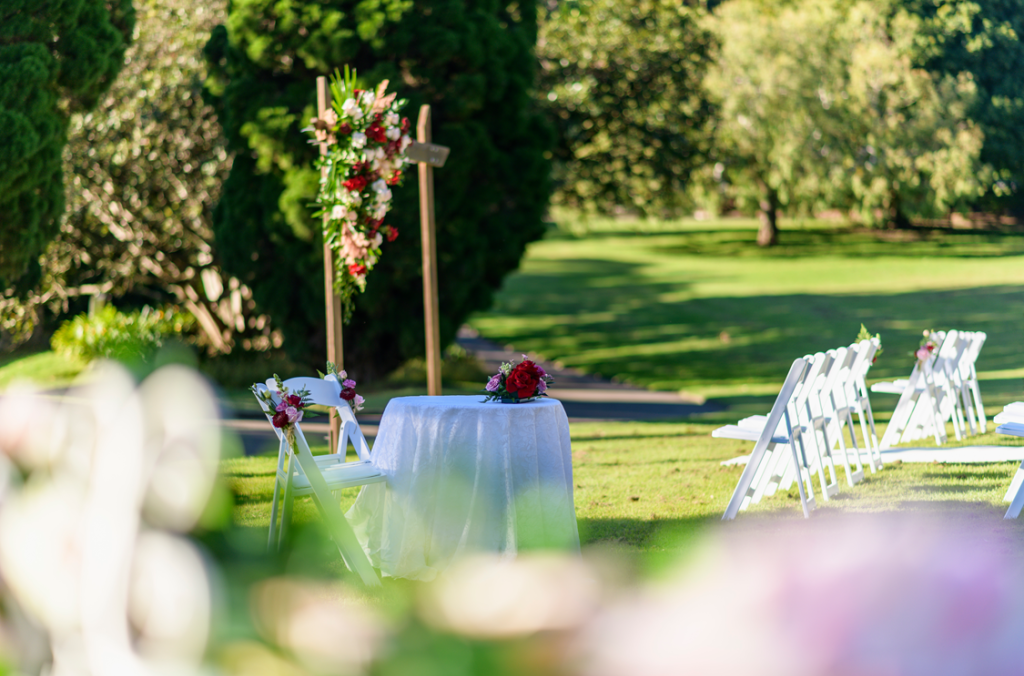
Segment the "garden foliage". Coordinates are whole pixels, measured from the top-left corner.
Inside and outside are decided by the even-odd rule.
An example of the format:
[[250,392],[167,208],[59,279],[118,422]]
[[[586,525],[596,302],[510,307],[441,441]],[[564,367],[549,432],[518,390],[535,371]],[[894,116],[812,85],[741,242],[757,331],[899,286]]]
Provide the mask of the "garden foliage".
[[703,82],[713,55],[713,35],[699,23],[699,12],[676,0],[588,0],[559,4],[543,20],[537,50],[540,66],[538,97],[559,134],[555,152],[556,203],[607,213],[619,205],[643,214],[678,208],[693,169],[703,161],[709,145],[707,124],[713,113]]
[[964,209],[992,186],[994,174],[981,155],[985,132],[970,116],[979,94],[971,73],[932,73],[914,63],[924,31],[920,17],[903,9],[873,2],[731,0],[720,7],[712,23],[724,43],[708,84],[722,104],[717,136],[727,184],[735,197],[756,204],[762,216],[761,244],[775,242],[777,214],[841,207],[868,223],[908,224],[910,217],[942,217],[954,209]]
[[236,346],[248,349],[269,349],[274,341],[269,320],[257,312],[249,289],[222,271],[213,245],[212,212],[231,163],[215,113],[201,96],[206,64],[201,51],[214,25],[224,20],[227,3],[190,0],[136,0],[136,36],[126,54],[126,65],[112,87],[90,113],[71,115],[64,158],[67,210],[60,232],[45,252],[43,281],[16,306],[0,299],[0,313],[9,312],[12,323],[18,312],[26,312],[22,336],[30,330],[43,305],[56,314],[74,311],[77,297],[98,292],[114,297],[177,305],[191,312],[198,320],[197,340],[213,352],[225,352]]
[[190,315],[146,308],[125,314],[108,305],[94,314],[81,314],[63,323],[51,338],[51,347],[58,353],[66,357],[87,362],[102,358],[110,358],[129,362],[148,359],[169,339],[180,336],[191,329],[194,320]]
[[43,3],[36,0],[5,0],[0,6],[0,287],[8,297],[33,285],[41,275],[37,259],[57,232],[59,220],[64,208],[61,161],[70,112],[91,110],[120,70],[135,20],[130,0],[63,0]]
[[[308,0],[285,4],[263,0],[234,2],[224,26],[215,29],[206,50],[214,71],[209,83],[235,160],[215,215],[216,244],[227,269],[252,288],[255,300],[285,333],[288,350],[310,363],[319,363],[325,350],[321,227],[309,210],[319,178],[312,166],[317,151],[300,131],[315,113],[315,77],[346,65],[356,68],[366,87],[388,78],[391,91],[408,100],[412,118],[424,102],[432,105],[433,141],[452,148],[446,167],[435,171],[435,185],[442,344],[451,341],[459,325],[472,311],[486,308],[505,274],[516,267],[527,243],[541,237],[549,190],[549,164],[544,155],[550,145],[550,131],[532,103],[536,17],[533,3],[382,0],[346,0],[328,5]],[[382,374],[423,351],[423,311],[416,180],[396,190],[387,222],[401,233],[377,266],[345,332],[346,363],[358,365],[362,376]]]

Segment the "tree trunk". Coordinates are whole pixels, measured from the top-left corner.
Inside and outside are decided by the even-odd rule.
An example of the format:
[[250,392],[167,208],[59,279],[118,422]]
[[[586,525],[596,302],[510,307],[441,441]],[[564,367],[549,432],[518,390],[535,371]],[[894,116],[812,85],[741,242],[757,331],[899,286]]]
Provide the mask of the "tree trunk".
[[765,188],[760,202],[758,215],[760,226],[757,236],[757,244],[762,247],[774,246],[778,240],[777,216],[778,210],[778,197],[776,191],[770,188]]
[[897,191],[893,190],[890,195],[890,203],[888,211],[888,227],[891,229],[904,230],[913,227],[909,218],[902,210],[901,205],[901,200]]

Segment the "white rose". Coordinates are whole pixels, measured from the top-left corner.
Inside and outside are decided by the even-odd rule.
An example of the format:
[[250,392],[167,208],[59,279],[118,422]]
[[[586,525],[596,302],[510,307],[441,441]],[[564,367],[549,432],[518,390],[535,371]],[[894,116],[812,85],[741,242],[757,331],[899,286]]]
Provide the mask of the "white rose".
[[360,120],[363,116],[363,111],[356,100],[350,98],[345,101],[342,106],[342,111],[348,116],[354,120]]
[[347,212],[342,205],[335,205],[331,212],[331,218],[335,220],[340,220],[345,217]]
[[384,118],[385,125],[390,127],[394,127],[399,125],[400,119],[398,115],[394,113],[388,113]]
[[367,90],[362,95],[362,100],[364,104],[368,106],[372,106],[376,100],[374,92]]
[[390,126],[386,131],[386,138],[393,141],[399,139],[401,136],[401,132],[400,128],[394,126]]
[[352,143],[354,148],[362,148],[365,146],[367,138],[365,134],[361,132],[356,132],[352,134]]
[[376,247],[380,247],[382,244],[383,240],[383,236],[378,232],[374,237],[373,241],[373,245]]
[[402,138],[400,147],[403,152],[407,147],[411,145],[412,141],[408,135],[403,135]]
[[386,216],[388,209],[388,203],[383,203],[378,205],[374,213],[374,218],[377,220],[381,220]]
[[386,183],[383,179],[378,179],[371,184],[371,189],[379,195],[385,192],[390,192]]

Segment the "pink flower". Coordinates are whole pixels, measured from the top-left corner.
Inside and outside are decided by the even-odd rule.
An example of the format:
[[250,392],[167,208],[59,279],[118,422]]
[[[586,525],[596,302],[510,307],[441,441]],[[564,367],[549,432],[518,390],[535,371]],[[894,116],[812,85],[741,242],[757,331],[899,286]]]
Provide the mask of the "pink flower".
[[537,390],[537,394],[545,392],[547,388],[547,384],[543,379],[538,382]]
[[928,349],[928,346],[922,346],[916,351],[915,355],[919,361],[925,361],[929,358],[931,354],[931,350]]
[[357,384],[355,380],[349,379],[345,379],[342,383],[343,388],[354,388]]
[[365,399],[360,395],[356,394],[353,400],[353,402],[357,411],[361,409],[365,401]]
[[486,390],[490,392],[496,392],[500,386],[501,382],[501,375],[500,373],[493,376],[489,381],[485,387]]
[[284,413],[286,414],[289,423],[295,423],[301,421],[302,417],[302,412],[298,409],[294,407],[290,406],[285,409]]
[[287,401],[280,401],[282,402],[278,404],[275,409],[276,412],[283,412],[287,409],[289,405]]

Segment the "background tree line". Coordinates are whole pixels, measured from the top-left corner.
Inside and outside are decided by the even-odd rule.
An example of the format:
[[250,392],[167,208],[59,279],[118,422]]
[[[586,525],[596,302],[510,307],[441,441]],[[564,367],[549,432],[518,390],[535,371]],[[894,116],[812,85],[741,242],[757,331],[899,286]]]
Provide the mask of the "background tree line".
[[[414,113],[422,102],[432,103],[435,141],[452,147],[452,161],[436,175],[444,343],[471,312],[483,309],[530,242],[542,236],[547,205],[644,216],[733,207],[760,215],[759,244],[776,242],[779,217],[837,209],[870,226],[906,227],[914,218],[942,218],[957,210],[1016,210],[1024,158],[1024,0],[729,0],[709,5],[663,0],[554,0],[542,5],[505,0],[302,0],[286,4],[262,0],[203,3],[186,0],[81,0],[5,3],[0,30],[0,341],[9,347],[55,319],[83,310],[87,296],[106,292],[123,304],[168,304],[195,315],[195,339],[211,353],[284,347],[298,360],[315,363],[323,351],[320,233],[308,207],[317,184],[312,148],[299,131],[314,111],[314,77],[350,63],[368,83],[389,78]],[[402,234],[383,258],[345,333],[347,354],[371,376],[382,375],[423,350],[416,181],[410,180],[397,194],[390,220]]]

